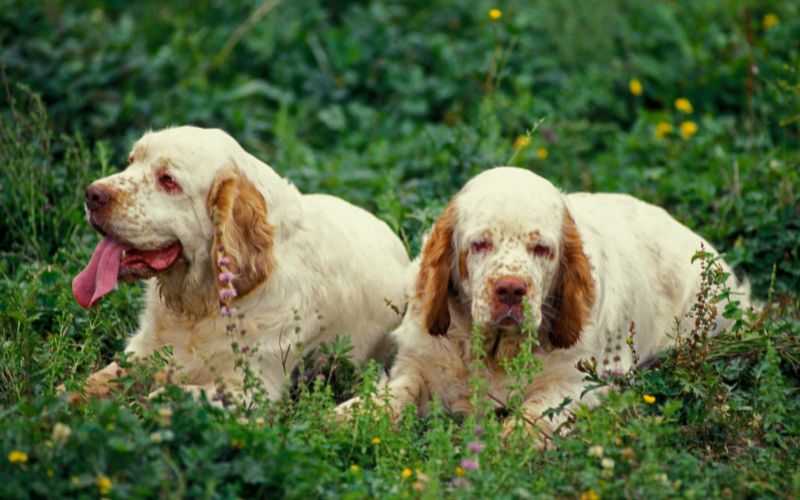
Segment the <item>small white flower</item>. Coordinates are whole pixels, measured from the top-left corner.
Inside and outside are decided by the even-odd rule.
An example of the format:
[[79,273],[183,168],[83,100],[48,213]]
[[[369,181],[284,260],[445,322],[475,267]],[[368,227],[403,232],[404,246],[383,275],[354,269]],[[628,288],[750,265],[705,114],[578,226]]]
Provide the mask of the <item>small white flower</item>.
[[161,431],[157,431],[152,433],[150,437],[151,442],[155,444],[159,444],[165,441],[171,441],[174,437],[174,433],[170,430],[165,430]]
[[601,458],[604,454],[604,449],[601,445],[597,445],[590,447],[588,450],[588,456],[593,457]]
[[613,459],[609,458],[603,458],[601,461],[601,466],[605,469],[613,469],[615,465],[615,463]]
[[167,406],[162,406],[158,411],[159,419],[159,423],[163,426],[168,426],[171,424],[171,420],[173,413],[172,407]]
[[61,444],[65,443],[70,437],[72,432],[71,428],[67,425],[59,422],[54,425],[52,433],[52,438],[54,442]]

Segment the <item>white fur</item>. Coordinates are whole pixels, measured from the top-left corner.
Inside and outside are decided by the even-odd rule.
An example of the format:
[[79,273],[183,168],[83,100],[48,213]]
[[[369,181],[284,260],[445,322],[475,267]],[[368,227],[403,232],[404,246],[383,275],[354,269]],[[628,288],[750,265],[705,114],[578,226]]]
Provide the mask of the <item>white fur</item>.
[[[244,315],[243,326],[247,334],[237,342],[256,351],[248,358],[272,400],[280,399],[287,377],[305,352],[337,337],[350,336],[356,363],[376,353],[386,333],[399,324],[400,317],[387,303],[403,310],[409,260],[403,245],[387,225],[366,211],[337,198],[324,195],[304,195],[265,164],[243,150],[233,138],[219,130],[179,127],[145,134],[134,146],[128,169],[98,181],[126,198],[107,225],[113,234],[130,245],[140,249],[157,248],[177,239],[181,242],[188,269],[182,285],[186,298],[196,301],[194,312],[176,311],[160,298],[158,280],[171,279],[168,274],[149,280],[139,328],[130,339],[125,350],[135,358],[142,358],[165,346],[171,346],[178,370],[172,378],[196,393],[206,391],[210,398],[217,390],[217,380],[223,380],[227,390],[241,397],[242,373],[234,367],[235,359],[225,327],[227,319],[220,316],[214,286],[211,241],[214,228],[207,207],[208,192],[217,175],[232,166],[257,188],[266,201],[268,223],[275,227],[273,244],[274,268],[265,281],[244,297],[234,300],[234,306]],[[102,394],[118,369],[114,363],[89,378],[87,392]],[[165,168],[182,189],[182,193],[172,194],[156,188],[158,170]],[[207,297],[193,297],[209,288],[213,292]]]
[[[684,335],[694,324],[686,318],[699,290],[700,262],[690,262],[702,244],[707,252],[716,252],[709,243],[658,208],[624,194],[563,194],[545,179],[522,169],[504,167],[487,171],[470,180],[454,199],[456,219],[450,277],[458,293],[447,298],[451,321],[446,336],[432,336],[425,328],[423,313],[426,296],[414,296],[401,326],[393,334],[400,348],[388,385],[392,411],[397,413],[407,404],[416,404],[421,411],[435,394],[447,408],[456,412],[470,411],[470,330],[473,324],[480,326],[490,346],[500,334],[496,358],[487,355],[485,373],[491,395],[503,402],[508,398],[508,377],[497,361],[517,354],[521,338],[518,328],[499,328],[491,324],[491,282],[502,276],[515,276],[530,284],[527,296],[542,343],[533,354],[543,360],[543,370],[525,390],[524,414],[547,434],[564,422],[575,403],[597,404],[597,390],[580,397],[586,386],[585,375],[575,367],[580,360],[596,358],[599,371],[628,370],[634,365],[631,351],[625,343],[631,324],[635,323],[635,347],[641,361],[652,358],[675,343],[677,321]],[[583,250],[590,264],[596,294],[589,319],[574,346],[562,349],[552,347],[546,332],[553,310],[542,309],[543,300],[554,293],[561,258],[559,254],[565,213],[571,214],[583,243]],[[561,404],[567,396],[573,403],[552,421],[541,419],[543,411]],[[553,259],[532,254],[530,249],[540,243],[554,251]],[[468,279],[459,273],[458,254],[463,251],[469,252],[466,258]],[[493,249],[480,252],[469,251],[473,243],[490,241]],[[349,401],[338,409],[343,413],[358,400]],[[747,292],[737,298],[747,307]],[[717,318],[719,327],[729,326],[724,319]],[[728,285],[737,289],[732,278]]]

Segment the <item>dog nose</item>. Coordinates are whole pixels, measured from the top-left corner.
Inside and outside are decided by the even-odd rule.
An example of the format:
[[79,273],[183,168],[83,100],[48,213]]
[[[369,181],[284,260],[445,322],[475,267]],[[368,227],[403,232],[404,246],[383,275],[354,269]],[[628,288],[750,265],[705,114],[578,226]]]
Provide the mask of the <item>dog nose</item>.
[[527,291],[527,283],[523,280],[519,278],[509,277],[504,277],[494,281],[493,289],[495,297],[500,303],[511,306],[520,304]]
[[85,190],[85,205],[92,211],[100,210],[110,202],[111,198],[111,194],[106,188],[93,184]]

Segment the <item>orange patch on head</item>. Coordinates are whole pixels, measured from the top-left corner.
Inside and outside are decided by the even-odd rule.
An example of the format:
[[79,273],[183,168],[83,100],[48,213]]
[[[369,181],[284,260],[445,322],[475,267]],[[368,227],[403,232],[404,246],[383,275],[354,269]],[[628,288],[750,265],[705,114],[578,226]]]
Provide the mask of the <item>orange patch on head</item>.
[[589,319],[595,299],[595,289],[591,271],[591,266],[583,250],[583,243],[574,221],[570,214],[565,209],[561,243],[562,262],[559,271],[555,305],[558,312],[550,336],[551,343],[556,347],[563,348],[571,347],[579,340],[581,332]]
[[468,279],[469,275],[466,260],[467,262],[468,252],[466,251],[461,251],[459,254],[459,263],[458,261],[459,269],[459,276],[462,281]]
[[128,165],[137,161],[141,161],[146,155],[147,151],[146,147],[142,144],[136,144],[131,152],[128,157]]
[[448,303],[448,294],[451,276],[451,266],[453,262],[453,236],[456,222],[455,197],[448,205],[435,224],[426,242],[423,250],[416,292],[417,297],[423,301],[423,323],[427,331],[433,335],[445,335],[450,325],[450,317]]
[[153,161],[153,166],[156,171],[160,171],[168,169],[169,168],[171,164],[168,158],[163,157],[159,157],[154,163]]

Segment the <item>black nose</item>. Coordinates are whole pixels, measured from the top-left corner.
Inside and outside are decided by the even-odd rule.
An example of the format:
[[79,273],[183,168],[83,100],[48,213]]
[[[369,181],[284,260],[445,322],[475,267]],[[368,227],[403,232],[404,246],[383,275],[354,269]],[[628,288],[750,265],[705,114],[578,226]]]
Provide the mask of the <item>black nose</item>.
[[494,284],[494,293],[497,300],[499,302],[506,305],[512,306],[520,304],[527,291],[527,283],[521,279],[513,277],[504,277],[497,280]]
[[104,187],[93,184],[85,190],[85,203],[89,210],[96,211],[101,209],[111,201],[111,193]]

